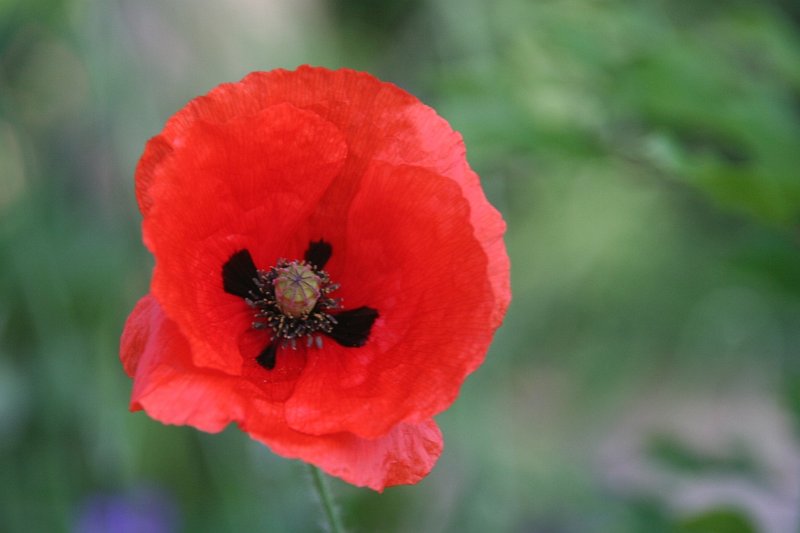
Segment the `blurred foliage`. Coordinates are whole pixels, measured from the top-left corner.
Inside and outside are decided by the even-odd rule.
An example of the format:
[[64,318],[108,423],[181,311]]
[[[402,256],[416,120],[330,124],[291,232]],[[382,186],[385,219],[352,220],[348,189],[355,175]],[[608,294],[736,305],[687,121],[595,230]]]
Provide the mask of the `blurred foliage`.
[[734,450],[731,454],[723,456],[708,455],[700,453],[667,435],[654,435],[651,439],[647,451],[654,461],[659,462],[673,470],[698,473],[704,473],[709,471],[722,472],[744,473],[754,477],[759,471],[747,449]]
[[314,531],[319,523],[301,465],[276,457],[234,429],[215,435],[162,425],[126,411],[130,385],[116,358],[123,319],[147,288],[152,263],[141,243],[131,175],[145,141],[189,98],[250,71],[308,63],[366,69],[419,95],[463,133],[471,161],[509,224],[507,240],[513,264],[514,302],[485,365],[468,381],[454,407],[439,417],[448,447],[433,474],[417,486],[393,488],[380,495],[334,482],[347,523],[356,531],[662,532],[795,532],[800,524],[800,466],[797,432],[800,415],[800,175],[800,16],[796,1],[748,1],[400,0],[377,2],[349,0],[156,2],[152,0],[0,0],[0,531],[86,531],[108,508],[126,518],[156,498],[170,508],[142,517],[187,531]]
[[706,533],[710,532],[719,533],[756,533],[755,529],[751,524],[749,520],[736,510],[728,509],[720,509],[707,512],[686,521],[678,528],[678,533]]

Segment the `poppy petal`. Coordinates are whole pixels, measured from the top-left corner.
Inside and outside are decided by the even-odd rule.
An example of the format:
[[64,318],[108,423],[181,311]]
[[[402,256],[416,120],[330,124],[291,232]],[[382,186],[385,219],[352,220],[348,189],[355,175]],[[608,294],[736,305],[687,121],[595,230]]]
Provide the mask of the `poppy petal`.
[[[442,439],[432,417],[451,405],[465,377],[480,364],[510,301],[509,263],[502,238],[506,224],[485,198],[478,179],[466,161],[462,139],[440,116],[405,91],[362,72],[305,67],[252,74],[238,83],[223,84],[176,113],[146,147],[136,171],[136,197],[143,215],[143,240],[156,259],[150,294],[139,302],[126,323],[120,352],[125,371],[135,379],[131,406],[165,423],[189,424],[207,431],[218,431],[231,421],[281,455],[304,459],[352,483],[380,490],[392,484],[414,483],[429,472],[442,450]],[[329,274],[335,324],[323,346],[321,336],[293,351],[271,341],[271,332],[253,327],[253,308],[244,301],[251,294],[258,269],[270,269],[279,259],[304,260]]]
[[391,485],[415,483],[431,470],[442,450],[442,435],[432,420],[417,425],[401,424],[380,439],[366,440],[347,434],[337,434],[321,438],[290,430],[282,420],[282,404],[265,402],[255,387],[248,387],[247,383],[214,371],[203,370],[192,365],[187,344],[173,323],[166,317],[155,299],[148,295],[139,301],[126,323],[121,343],[121,357],[127,373],[136,379],[131,405],[132,410],[144,409],[153,418],[167,424],[187,424],[208,432],[220,432],[228,423],[235,421],[254,438],[269,446],[274,452],[289,458],[299,458],[317,465],[333,475],[339,476],[351,483],[379,490]]
[[167,424],[190,425],[207,432],[219,432],[232,420],[243,418],[247,408],[247,401],[242,384],[235,379],[215,371],[203,371],[192,364],[189,345],[174,323],[168,319],[155,299],[149,295],[140,300],[127,320],[121,342],[121,357],[126,370],[134,379],[134,387],[131,400],[131,410],[144,409],[151,417]]
[[332,248],[331,244],[323,240],[318,240],[320,241],[311,242],[304,255],[304,259],[315,266],[320,270],[324,268],[331,256],[332,252]]
[[257,269],[249,252],[246,249],[235,252],[222,267],[223,290],[228,293],[244,298],[250,298],[258,292],[258,287],[255,282],[258,276]]
[[196,364],[235,375],[241,373],[241,358],[235,338],[252,325],[252,312],[239,297],[225,293],[219,270],[241,249],[248,249],[255,265],[271,265],[288,250],[295,249],[298,257],[309,241],[300,242],[300,231],[331,181],[338,175],[347,153],[341,134],[335,127],[312,113],[284,104],[269,107],[257,114],[219,124],[197,124],[192,128],[184,128],[181,139],[173,141],[173,149],[151,173],[147,195],[151,200],[143,225],[145,240],[157,258],[151,289],[168,315],[189,338]]
[[379,314],[377,310],[366,306],[363,306],[356,309],[342,312],[335,315],[336,323],[331,331],[328,335],[341,345],[348,347],[359,347],[364,345],[368,339],[373,325]]
[[[339,127],[345,136],[349,151],[346,170],[349,180],[339,180],[338,186],[329,191],[330,205],[339,206],[349,201],[358,189],[358,176],[366,165],[373,161],[413,165],[452,179],[462,187],[464,196],[470,204],[470,221],[478,239],[485,245],[488,262],[488,273],[495,303],[490,323],[491,328],[499,326],[510,301],[509,259],[502,238],[506,227],[499,212],[487,201],[478,176],[467,164],[462,136],[431,108],[393,84],[384,82],[368,74],[345,69],[333,71],[323,68],[303,66],[294,71],[278,70],[251,73],[238,83],[222,84],[203,97],[196,99],[173,116],[161,134],[168,140],[181,136],[185,128],[196,121],[225,122],[239,115],[254,113],[276,103],[288,102],[299,108],[310,110]],[[148,170],[164,149],[156,143],[140,163],[141,171],[137,170],[137,196],[141,205],[147,203]],[[320,210],[316,217],[337,219],[339,213]]]
[[274,369],[276,362],[276,357],[278,345],[274,342],[270,342],[259,354],[256,359],[259,365],[263,367],[268,370]]
[[273,436],[275,429],[250,421],[240,426],[253,438],[265,444],[274,452],[285,457],[302,459],[319,467],[330,474],[358,486],[366,486],[380,492],[388,486],[417,483],[429,473],[437,461],[443,449],[443,439],[439,429],[432,419],[418,424],[398,424],[382,437],[371,440],[344,433],[322,436],[311,436],[296,432],[289,438],[283,433],[278,440]]
[[324,351],[308,351],[308,363],[287,403],[286,414],[290,427],[320,435],[344,430],[366,438],[376,438],[401,421],[414,423],[431,418],[452,404],[464,379],[483,361],[494,331],[487,327],[496,308],[487,274],[487,258],[483,244],[463,227],[469,224],[470,205],[454,182],[416,167],[375,164],[369,169],[349,210],[348,234],[341,261],[334,257],[328,269],[334,279],[340,280],[343,299],[354,306],[368,304],[380,314],[364,347],[346,349],[328,342]]

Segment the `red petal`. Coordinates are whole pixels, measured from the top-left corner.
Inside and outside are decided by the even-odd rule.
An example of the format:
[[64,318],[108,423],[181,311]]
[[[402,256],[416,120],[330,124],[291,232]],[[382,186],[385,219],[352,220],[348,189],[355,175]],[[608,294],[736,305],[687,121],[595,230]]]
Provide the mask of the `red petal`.
[[[353,483],[377,488],[416,481],[429,471],[441,451],[441,434],[429,418],[452,403],[465,376],[479,365],[509,302],[509,263],[502,240],[505,224],[481,191],[477,175],[467,166],[461,137],[431,109],[398,88],[361,73],[303,67],[294,72],[254,73],[237,84],[224,84],[180,110],[148,145],[137,169],[136,193],[144,221],[145,241],[158,260],[151,289],[163,308],[148,296],[140,302],[126,325],[121,352],[126,371],[135,377],[133,407],[143,406],[155,419],[217,431],[232,419],[279,454],[305,459]],[[265,372],[252,361],[267,334],[250,330],[251,310],[238,298],[222,291],[221,267],[233,252],[246,247],[263,269],[281,257],[300,258],[309,240],[323,238],[335,245],[328,269],[341,288],[348,310],[365,304],[381,312],[365,348],[343,348],[329,341],[323,350],[281,351],[275,371]],[[286,415],[282,402],[291,396]]]
[[[196,365],[240,374],[242,361],[238,344],[238,336],[250,328],[253,312],[240,298],[223,292],[221,267],[233,253],[243,248],[249,249],[257,265],[272,266],[280,256],[300,256],[308,243],[301,240],[301,231],[329,184],[340,171],[346,154],[346,147],[337,129],[312,113],[285,104],[269,107],[256,114],[231,120],[223,124],[196,123],[183,129],[181,137],[172,140],[172,150],[141,183],[149,184],[142,197],[150,198],[144,224],[145,240],[157,258],[151,290],[171,319],[176,321],[189,340]],[[269,337],[264,332],[264,345]]]
[[432,419],[416,424],[400,424],[391,429],[385,436],[372,440],[364,439],[345,433],[321,436],[310,436],[295,432],[291,438],[279,431],[276,439],[274,428],[250,421],[241,425],[253,438],[267,445],[276,453],[285,457],[302,459],[321,468],[328,473],[357,486],[366,486],[378,491],[390,486],[416,483],[429,473],[441,454],[443,443],[441,432]]
[[120,341],[120,358],[126,373],[130,378],[135,376],[141,356],[145,351],[150,340],[153,329],[159,326],[153,320],[153,308],[158,305],[149,294],[139,300],[127,319]]
[[136,195],[140,210],[142,214],[146,215],[154,201],[149,192],[150,188],[155,180],[158,173],[160,164],[172,153],[172,146],[168,140],[160,135],[149,140],[147,144],[144,152],[138,163],[136,171]]
[[342,281],[340,292],[348,309],[369,304],[381,313],[364,348],[343,348],[329,341],[323,351],[308,351],[309,362],[287,404],[287,420],[295,429],[318,434],[346,431],[368,438],[382,435],[400,421],[417,422],[428,419],[452,404],[466,375],[475,369],[483,360],[494,331],[489,325],[495,310],[492,289],[486,277],[487,256],[480,242],[468,231],[470,207],[455,182],[414,167],[377,164],[366,173],[360,189],[351,206],[348,219],[346,248],[341,256],[333,255],[329,269],[333,278]]
[[190,425],[207,432],[220,432],[229,422],[237,421],[243,429],[282,456],[306,460],[351,483],[379,490],[391,485],[415,483],[430,471],[441,453],[442,445],[441,435],[433,420],[416,425],[400,424],[380,439],[365,440],[346,433],[319,437],[297,432],[289,428],[283,418],[283,404],[267,401],[259,389],[246,379],[232,377],[220,372],[201,369],[193,366],[188,344],[173,322],[167,318],[154,298],[148,295],[139,301],[126,323],[121,345],[121,357],[127,372],[135,377],[131,409],[142,408],[153,418],[167,424]]
[[[181,137],[197,120],[221,124],[238,116],[251,114],[277,103],[287,102],[297,107],[310,110],[339,127],[345,137],[350,152],[343,178],[328,193],[326,203],[332,211],[321,210],[316,216],[336,220],[341,214],[340,210],[358,189],[360,172],[373,160],[418,166],[454,180],[461,186],[471,209],[470,221],[489,258],[487,268],[494,295],[495,307],[489,327],[496,328],[500,324],[510,300],[509,261],[502,238],[506,226],[500,215],[486,200],[477,175],[471,170],[467,162],[462,138],[435,111],[395,85],[381,81],[368,74],[345,69],[335,71],[305,66],[293,71],[254,72],[238,83],[222,84],[203,97],[195,99],[171,118],[162,133],[163,138],[170,140]],[[148,146],[137,173],[137,191],[142,212],[146,213],[152,159],[157,159],[163,148],[156,143]]]
[[256,389],[246,383],[216,371],[204,371],[193,366],[188,343],[174,323],[168,319],[155,299],[148,294],[139,301],[127,321],[122,339],[121,356],[127,370],[134,378],[134,386],[131,400],[131,410],[143,409],[153,418],[167,424],[191,425],[204,431],[215,432],[222,430],[230,421],[243,419],[248,404],[247,389]]

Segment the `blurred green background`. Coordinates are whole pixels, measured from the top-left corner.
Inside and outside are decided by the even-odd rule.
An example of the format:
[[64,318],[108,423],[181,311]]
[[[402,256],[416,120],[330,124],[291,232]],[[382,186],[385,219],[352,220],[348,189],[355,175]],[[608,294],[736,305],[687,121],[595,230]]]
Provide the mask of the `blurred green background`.
[[0,531],[316,531],[320,517],[301,464],[276,457],[235,429],[211,436],[186,427],[167,427],[126,409],[131,386],[118,361],[118,341],[124,319],[148,286],[152,261],[141,243],[132,174],[144,144],[186,100],[250,72],[307,63],[369,71],[412,92],[439,111],[465,138],[471,162],[507,221],[515,299],[484,366],[467,381],[455,406],[439,417],[446,449],[434,472],[417,486],[392,488],[381,495],[332,481],[348,526],[360,532],[797,532],[800,528],[800,4],[792,0],[752,1],[474,0],[192,0],[0,0]]

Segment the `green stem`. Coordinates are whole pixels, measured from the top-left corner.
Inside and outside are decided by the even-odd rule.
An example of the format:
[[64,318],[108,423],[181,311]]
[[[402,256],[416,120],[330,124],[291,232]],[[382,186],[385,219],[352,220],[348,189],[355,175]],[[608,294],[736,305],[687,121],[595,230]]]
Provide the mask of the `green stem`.
[[315,491],[316,491],[322,506],[331,533],[346,533],[339,517],[325,478],[323,473],[315,466],[308,464],[309,471],[311,476]]

